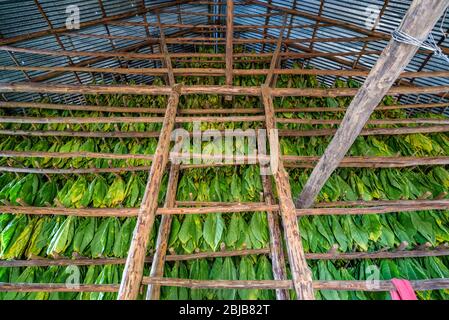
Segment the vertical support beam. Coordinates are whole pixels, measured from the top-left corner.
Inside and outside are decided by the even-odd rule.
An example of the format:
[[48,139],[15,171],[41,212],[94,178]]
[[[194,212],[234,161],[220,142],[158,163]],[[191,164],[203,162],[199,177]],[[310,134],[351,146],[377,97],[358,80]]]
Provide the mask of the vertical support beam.
[[[161,222],[158,231],[156,246],[156,250],[151,265],[150,277],[162,277],[164,272],[164,267],[170,232],[172,220],[172,215],[162,215]],[[177,190],[180,167],[178,164],[172,164],[170,169],[167,192],[164,207],[167,208],[173,208],[175,205]],[[160,285],[148,285],[146,296],[146,300],[160,300]]]
[[133,235],[120,286],[118,296],[118,300],[133,300],[137,299],[143,274],[145,255],[150,233],[153,227],[155,217],[158,204],[158,196],[163,173],[168,160],[171,133],[174,127],[179,100],[179,88],[175,88],[169,98],[161,131],[151,167],[145,192],[138,215],[137,222]]
[[[275,160],[276,163],[272,164],[273,176],[279,200],[279,204],[285,236],[287,246],[287,250],[294,288],[298,299],[309,300],[314,300],[314,296],[311,271],[309,269],[306,261],[296,215],[296,209],[293,202],[291,194],[291,189],[288,175],[280,158],[280,151],[278,137],[276,133],[276,128],[274,108],[270,88],[266,86],[262,86],[262,98],[265,111],[266,125],[270,148],[271,161]],[[273,165],[278,166],[273,169]]]
[[283,27],[280,29],[278,38],[276,43],[276,47],[271,60],[270,64],[270,68],[267,74],[265,82],[265,86],[271,87],[276,85],[275,81],[273,81],[274,70],[278,64],[281,50],[282,46],[284,30],[285,30],[285,26],[287,18],[287,17],[286,13],[284,16],[283,23]]
[[[270,248],[273,276],[274,280],[286,280],[287,278],[285,259],[283,248],[279,218],[279,212],[268,212],[267,215],[268,226],[270,231]],[[262,181],[264,193],[264,198],[267,205],[271,205],[275,203],[272,190],[272,182],[268,175],[262,175]],[[276,296],[277,300],[289,300],[289,294],[288,290],[276,289]]]
[[173,87],[175,84],[175,80],[172,65],[171,60],[165,38],[165,34],[161,23],[159,11],[156,15],[157,17],[157,22],[160,33],[160,42],[161,50],[164,56],[165,63],[168,70],[168,79],[169,85]]
[[[416,53],[419,48],[415,46],[398,42],[394,40],[390,41],[349,106],[338,130],[314,169],[297,201],[297,207],[302,208],[310,207],[329,177],[337,167],[365,125],[374,110]],[[449,5],[449,0],[414,0],[406,14],[399,30],[421,41],[425,40],[440,17]]]
[[[233,0],[227,0],[226,23],[226,81],[226,86],[232,86],[233,80],[232,69],[233,71],[233,23],[234,7]],[[232,96],[228,95],[230,96],[225,96],[225,100],[229,101],[232,100]]]

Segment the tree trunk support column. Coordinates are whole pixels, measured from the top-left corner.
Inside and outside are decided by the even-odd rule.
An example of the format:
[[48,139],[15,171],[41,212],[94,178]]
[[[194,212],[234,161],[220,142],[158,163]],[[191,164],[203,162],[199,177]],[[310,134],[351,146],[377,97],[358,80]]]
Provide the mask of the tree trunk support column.
[[[327,180],[338,166],[351,146],[360,133],[375,109],[418,50],[417,46],[401,43],[391,39],[387,46],[348,108],[344,118],[334,137],[307,181],[296,203],[298,208],[307,208],[311,206]],[[449,5],[449,0],[415,0],[411,5],[401,24],[400,30],[421,41],[425,40],[441,16]]]

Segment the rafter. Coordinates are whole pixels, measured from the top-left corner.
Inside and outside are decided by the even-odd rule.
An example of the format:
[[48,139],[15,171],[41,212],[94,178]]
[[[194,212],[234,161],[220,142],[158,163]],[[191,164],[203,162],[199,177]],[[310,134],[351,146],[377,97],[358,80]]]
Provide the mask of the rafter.
[[[4,39],[0,39],[0,45],[6,45],[15,43],[20,41],[29,40],[48,35],[55,34],[71,32],[64,27],[59,27],[61,28],[48,29],[29,33]],[[136,15],[136,11],[132,11],[123,13],[120,14],[112,15],[106,18],[96,19],[89,21],[80,23],[80,29],[98,25],[113,21],[134,17]],[[188,3],[193,1],[191,0],[176,0],[152,6],[147,8],[143,11],[139,11],[138,14],[152,12],[159,9],[173,6],[182,3]]]

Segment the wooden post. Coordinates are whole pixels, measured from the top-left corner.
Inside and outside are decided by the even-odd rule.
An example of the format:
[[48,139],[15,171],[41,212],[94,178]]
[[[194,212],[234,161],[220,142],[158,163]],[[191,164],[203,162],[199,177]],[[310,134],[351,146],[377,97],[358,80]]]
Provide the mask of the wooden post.
[[273,175],[279,200],[279,206],[284,230],[291,273],[295,291],[298,299],[313,300],[314,296],[311,273],[306,262],[296,215],[296,209],[292,200],[291,191],[288,175],[280,158],[280,150],[277,136],[275,134],[276,125],[275,120],[273,103],[269,87],[263,85],[261,92],[265,111],[267,135],[270,142],[270,155],[277,157],[277,169],[272,173]]
[[163,173],[168,160],[171,133],[174,127],[179,99],[178,88],[174,88],[174,92],[170,96],[168,102],[163,125],[161,131],[151,167],[145,192],[138,215],[137,224],[134,231],[118,295],[118,299],[123,300],[135,300],[138,295],[143,274],[144,263],[149,236],[153,226],[158,204],[158,196]]
[[[375,108],[382,99],[411,60],[419,48],[415,46],[391,40],[380,57],[351,103],[340,126],[328,147],[310,176],[297,201],[296,205],[301,208],[310,207],[323,186],[332,173],[338,166],[344,156],[362,130]],[[415,0],[411,5],[402,22],[400,30],[405,33],[420,40],[425,40],[440,17],[449,5],[449,0]]]
[[[281,236],[281,232],[278,212],[267,212],[267,217],[270,234],[270,252],[272,264],[272,268],[273,276],[275,280],[287,280],[285,258],[283,249],[283,245]],[[274,204],[274,200],[272,190],[272,186],[271,179],[266,175],[262,175],[262,181],[264,193],[264,197],[267,205]],[[289,300],[289,294],[287,290],[277,289],[276,292],[276,296],[277,300]]]
[[[162,215],[161,221],[158,232],[156,247],[156,250],[152,262],[150,274],[150,277],[163,277],[165,258],[167,250],[172,220],[172,215]],[[170,170],[168,185],[164,207],[169,208],[175,207],[176,196],[178,183],[180,165],[172,164]],[[146,298],[148,300],[160,300],[160,286],[156,285],[149,285],[147,289]]]
[[[233,0],[227,0],[226,27],[226,86],[232,86],[233,82],[233,77],[232,73],[233,67],[233,21],[234,9]],[[228,101],[232,100],[232,96],[228,95],[224,99]]]

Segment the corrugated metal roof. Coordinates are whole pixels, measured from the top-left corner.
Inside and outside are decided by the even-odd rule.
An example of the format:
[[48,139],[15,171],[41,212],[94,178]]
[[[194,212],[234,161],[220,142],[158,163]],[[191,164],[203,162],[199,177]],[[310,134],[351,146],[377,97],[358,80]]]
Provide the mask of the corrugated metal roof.
[[[268,2],[278,6],[297,9],[305,12],[354,24],[369,30],[373,25],[384,5],[384,0],[325,0],[321,13],[320,8],[321,0],[273,0]],[[2,0],[0,4],[0,36],[6,38],[48,29],[47,23],[33,0]],[[117,50],[140,42],[135,40],[86,38],[60,35],[61,42],[67,50],[88,51],[112,51],[114,45]],[[62,66],[68,63],[67,57],[60,57],[15,53],[11,55],[4,51],[0,51],[0,65],[15,65],[13,58],[20,64],[26,66]],[[412,0],[390,0],[374,30],[390,34],[400,23]],[[359,51],[363,49],[377,51],[381,50],[386,46],[387,40],[366,42],[318,42],[313,44],[313,49],[322,52],[338,52]],[[235,25],[264,25],[267,19],[263,14],[267,13],[267,8],[258,4],[235,5],[235,14],[252,14],[244,16],[236,16],[234,21]],[[67,6],[75,3],[69,0],[39,0],[40,4],[54,27],[63,27],[67,16],[65,12]],[[137,13],[141,0],[109,0],[103,2],[107,16],[136,11],[136,15],[128,18],[123,21],[143,22],[143,17]],[[449,65],[439,58],[425,54],[417,54],[406,68],[407,71],[422,71],[449,70]],[[102,12],[98,0],[83,0],[75,2],[80,7],[81,22],[102,18]],[[56,50],[62,49],[52,34],[20,42],[14,45],[23,47]],[[337,26],[324,26],[317,29],[316,34],[317,38],[348,37],[359,37],[360,33]],[[123,26],[109,25],[109,32],[115,36],[128,35],[146,37],[145,27],[140,26]],[[350,68],[328,58],[317,57],[309,60],[308,64],[319,69],[329,69]],[[429,95],[408,95],[401,98],[401,103],[423,103],[440,101],[440,97]],[[26,75],[19,71],[1,71],[0,81],[5,82],[27,81]],[[449,85],[449,78],[419,78],[412,81],[419,86]],[[441,41],[442,46],[449,47],[449,40],[442,38],[440,27],[447,31],[449,27],[449,17],[443,22],[439,22],[433,31],[436,41]],[[293,28],[287,32],[291,38],[312,38],[315,28]],[[195,13],[208,11],[208,5],[193,3],[178,5],[181,10]],[[185,15],[181,17],[184,24],[206,24],[210,21],[207,16]],[[48,81],[56,83],[77,83],[77,79],[73,73],[66,73]],[[108,35],[105,25],[97,25],[82,29],[82,33],[104,35]],[[363,55],[357,64],[370,69],[376,62],[378,55]],[[294,25],[315,24],[314,20],[298,16],[289,16],[287,22]],[[239,33],[240,38],[262,38],[263,28]],[[161,13],[162,23],[179,23],[179,16],[175,13]],[[99,67],[119,67],[118,59],[107,59],[91,65]],[[274,49],[274,44],[250,44],[248,48],[257,52],[261,50],[270,51]],[[130,67],[155,67],[154,62],[142,60],[129,61]],[[8,94],[7,98],[12,100],[39,98],[37,94]],[[171,52],[188,52],[193,46],[176,44],[168,46]],[[269,25],[282,25],[284,17],[280,14],[269,16]],[[220,1],[214,0],[215,5],[211,7],[212,13],[225,13],[225,7],[220,5]],[[126,77],[139,83],[151,81],[151,77],[133,75]],[[92,75],[85,73],[78,73],[82,83],[89,83],[93,80]],[[144,0],[146,7],[168,2],[163,0]],[[266,31],[267,36],[278,38],[280,30],[271,28]],[[338,57],[349,64],[353,63],[359,58],[355,56]],[[329,85],[334,81],[334,77],[321,77],[319,80]],[[168,28],[163,31],[168,35],[182,30],[178,28]],[[159,31],[154,27],[149,27],[151,36],[159,37]],[[89,59],[88,57],[73,57],[72,62],[77,63]],[[146,15],[148,22],[156,22],[156,16],[150,13]],[[29,77],[37,77],[45,72],[26,72]],[[103,75],[104,81],[108,83],[115,79],[110,75]],[[225,23],[225,17],[221,16],[211,23]],[[148,46],[140,52],[151,52]],[[304,46],[310,47],[310,43],[303,43]],[[101,77],[94,75],[98,82]],[[159,50],[155,44],[153,50]],[[221,33],[213,35],[225,36]],[[170,10],[177,9],[177,5]]]

